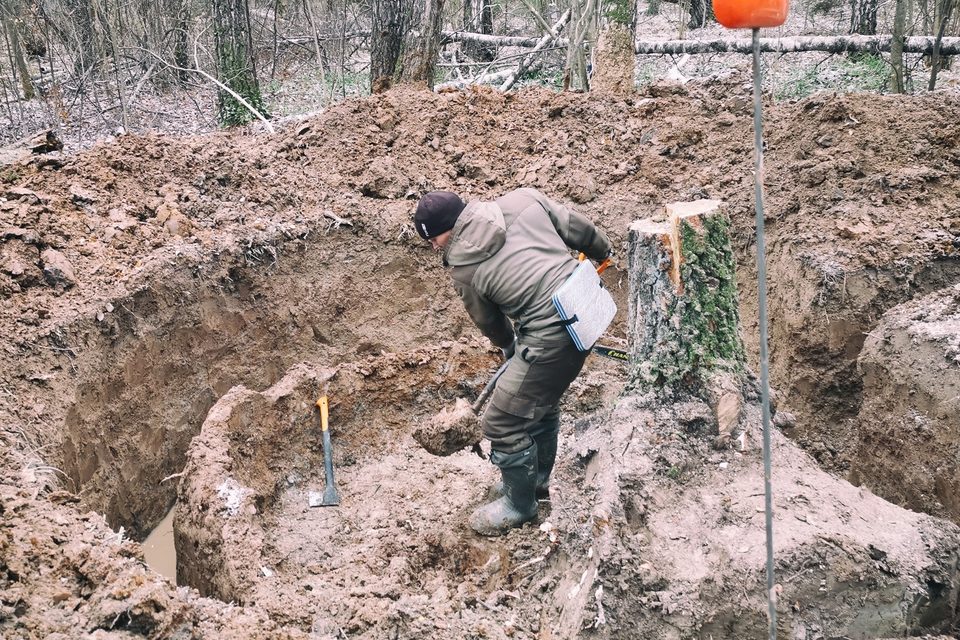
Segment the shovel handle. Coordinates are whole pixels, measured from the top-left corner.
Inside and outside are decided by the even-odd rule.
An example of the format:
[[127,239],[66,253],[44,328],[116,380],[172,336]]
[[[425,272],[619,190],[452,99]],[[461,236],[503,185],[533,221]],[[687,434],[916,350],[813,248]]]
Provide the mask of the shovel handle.
[[328,399],[326,395],[323,395],[317,400],[316,405],[319,408],[321,420],[321,428],[322,432],[328,432]]
[[497,381],[509,365],[511,359],[507,359],[500,367],[492,377],[472,406],[472,409],[474,413],[479,415],[480,410],[486,400],[492,392],[495,387]]

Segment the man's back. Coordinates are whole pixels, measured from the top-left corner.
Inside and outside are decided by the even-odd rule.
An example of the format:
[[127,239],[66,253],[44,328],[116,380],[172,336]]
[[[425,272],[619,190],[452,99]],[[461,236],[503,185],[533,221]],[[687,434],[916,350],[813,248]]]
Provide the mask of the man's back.
[[578,265],[570,250],[584,250],[601,260],[609,251],[609,242],[588,220],[532,189],[517,189],[491,203],[475,202],[468,204],[457,223],[446,256],[447,262],[454,267],[453,277],[462,296],[474,293],[494,305],[516,322],[522,335],[543,339],[561,338],[566,335],[550,298]]

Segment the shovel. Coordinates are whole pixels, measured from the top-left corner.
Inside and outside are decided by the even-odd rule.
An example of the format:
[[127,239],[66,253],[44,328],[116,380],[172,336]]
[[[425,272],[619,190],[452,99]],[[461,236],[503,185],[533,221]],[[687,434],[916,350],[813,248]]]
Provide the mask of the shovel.
[[310,492],[308,499],[309,507],[330,506],[339,506],[340,499],[334,484],[331,437],[328,426],[328,399],[325,394],[317,400],[316,405],[319,409],[321,421],[322,439],[324,454],[325,480],[325,487],[322,497],[316,492]]
[[503,363],[487,384],[476,401],[472,405],[464,399],[460,399],[452,410],[444,410],[415,430],[412,435],[415,441],[429,453],[439,456],[449,456],[470,445],[481,458],[485,457],[479,445],[480,431],[478,416],[485,402],[493,391],[498,380],[509,365],[509,360]]

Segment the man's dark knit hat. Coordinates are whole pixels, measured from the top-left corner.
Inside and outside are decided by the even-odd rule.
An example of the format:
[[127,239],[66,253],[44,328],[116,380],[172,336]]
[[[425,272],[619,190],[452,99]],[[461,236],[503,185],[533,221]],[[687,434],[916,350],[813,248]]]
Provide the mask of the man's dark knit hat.
[[415,226],[418,233],[423,239],[428,240],[444,233],[453,228],[460,214],[466,205],[457,194],[445,191],[434,191],[424,195],[419,202],[415,214]]

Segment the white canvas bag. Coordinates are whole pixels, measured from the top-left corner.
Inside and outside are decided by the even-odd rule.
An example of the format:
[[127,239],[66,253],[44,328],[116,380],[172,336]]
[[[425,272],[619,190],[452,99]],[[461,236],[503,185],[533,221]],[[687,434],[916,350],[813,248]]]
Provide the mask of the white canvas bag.
[[571,275],[557,290],[552,297],[552,301],[573,341],[580,351],[588,351],[606,330],[612,321],[617,309],[611,295],[604,287],[594,264],[586,258],[577,267]]

